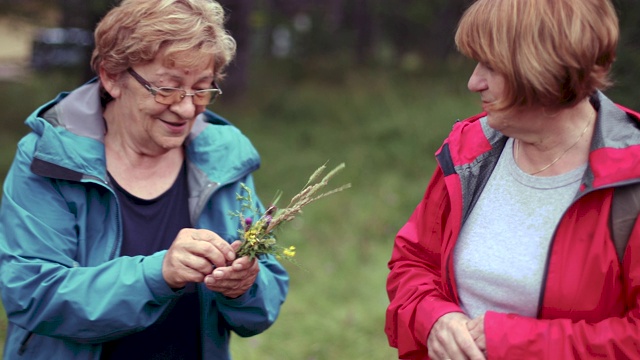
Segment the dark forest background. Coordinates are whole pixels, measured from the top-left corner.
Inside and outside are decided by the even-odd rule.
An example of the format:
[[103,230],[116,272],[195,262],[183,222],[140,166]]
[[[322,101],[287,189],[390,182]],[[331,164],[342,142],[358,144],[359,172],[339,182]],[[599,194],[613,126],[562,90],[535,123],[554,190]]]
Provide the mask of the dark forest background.
[[[458,18],[474,0],[220,0],[228,14],[228,28],[239,44],[237,57],[230,67],[225,85],[225,98],[241,98],[251,78],[252,65],[269,60],[274,60],[291,70],[289,76],[296,78],[311,76],[336,78],[356,67],[377,67],[394,68],[409,72],[418,72],[427,67],[449,61],[458,56],[453,43],[453,36]],[[0,0],[0,12],[10,13],[35,19],[51,26],[92,30],[97,22],[119,0]],[[636,83],[640,75],[640,0],[613,0],[620,18],[621,38],[618,57],[615,69],[616,88],[613,92],[631,107],[640,108]],[[85,79],[93,76],[89,68],[84,66]]]

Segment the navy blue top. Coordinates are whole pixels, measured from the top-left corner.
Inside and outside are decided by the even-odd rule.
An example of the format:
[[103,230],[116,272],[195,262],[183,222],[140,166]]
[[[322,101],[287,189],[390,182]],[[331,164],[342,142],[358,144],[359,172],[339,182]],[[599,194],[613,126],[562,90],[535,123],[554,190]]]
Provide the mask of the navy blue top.
[[[159,251],[168,249],[181,229],[192,227],[189,215],[186,167],[184,164],[175,182],[170,189],[155,199],[149,200],[137,198],[126,191],[109,175],[120,203],[123,222],[123,241],[120,256],[150,255]],[[184,294],[173,302],[157,322],[143,331],[129,335],[114,341],[104,343],[101,359],[201,359],[200,320],[198,295],[195,284],[191,283],[186,286]]]

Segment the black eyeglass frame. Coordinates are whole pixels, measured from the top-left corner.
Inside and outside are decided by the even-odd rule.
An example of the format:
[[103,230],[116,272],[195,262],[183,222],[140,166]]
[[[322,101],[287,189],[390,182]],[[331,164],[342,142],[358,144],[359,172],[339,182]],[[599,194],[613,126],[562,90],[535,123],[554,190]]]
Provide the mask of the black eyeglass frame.
[[[165,105],[172,105],[180,102],[187,96],[193,97],[193,104],[200,106],[204,106],[212,104],[222,94],[222,90],[218,86],[215,81],[213,82],[214,88],[209,89],[197,90],[192,93],[188,93],[183,89],[171,87],[155,87],[149,82],[131,68],[128,68],[127,71],[136,81],[148,90],[150,94],[154,96],[154,100],[159,103]],[[202,104],[196,103],[201,99],[199,94],[211,94],[207,103]],[[175,99],[173,93],[179,93],[181,98]],[[173,101],[163,101],[166,99],[173,99]],[[169,92],[169,95],[164,95],[163,92]]]

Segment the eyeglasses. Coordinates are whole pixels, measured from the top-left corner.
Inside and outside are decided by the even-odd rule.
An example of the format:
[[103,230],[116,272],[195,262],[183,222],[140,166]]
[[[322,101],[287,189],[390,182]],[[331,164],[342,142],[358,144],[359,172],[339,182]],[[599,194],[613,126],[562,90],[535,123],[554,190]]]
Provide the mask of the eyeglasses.
[[153,95],[156,102],[166,105],[172,105],[181,102],[184,97],[189,96],[193,97],[193,103],[200,106],[205,105],[212,104],[222,92],[214,81],[215,88],[199,90],[194,91],[194,93],[188,93],[182,89],[170,87],[154,87],[146,80],[131,68],[126,69],[130,75],[149,91],[149,93]]

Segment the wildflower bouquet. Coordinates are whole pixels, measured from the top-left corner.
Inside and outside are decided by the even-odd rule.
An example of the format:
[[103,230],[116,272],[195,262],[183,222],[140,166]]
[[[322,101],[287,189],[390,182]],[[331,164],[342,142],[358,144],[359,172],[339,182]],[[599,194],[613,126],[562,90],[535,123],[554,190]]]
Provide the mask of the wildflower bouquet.
[[[239,218],[241,225],[239,232],[242,243],[237,252],[238,257],[247,256],[254,258],[266,254],[274,255],[279,259],[284,258],[292,261],[295,254],[295,246],[284,247],[278,244],[274,232],[284,223],[292,220],[301,213],[304,206],[319,199],[346,189],[352,185],[347,184],[326,192],[320,192],[335,175],[346,166],[343,162],[328,173],[324,177],[320,178],[326,169],[326,164],[317,169],[311,176],[301,191],[291,199],[288,205],[283,208],[279,208],[275,205],[283,193],[279,192],[272,203],[263,213],[259,213],[254,201],[252,191],[244,184],[240,184],[245,194],[237,194],[237,200],[241,202],[241,209],[231,213],[231,216]],[[245,216],[248,211],[253,217]]]

